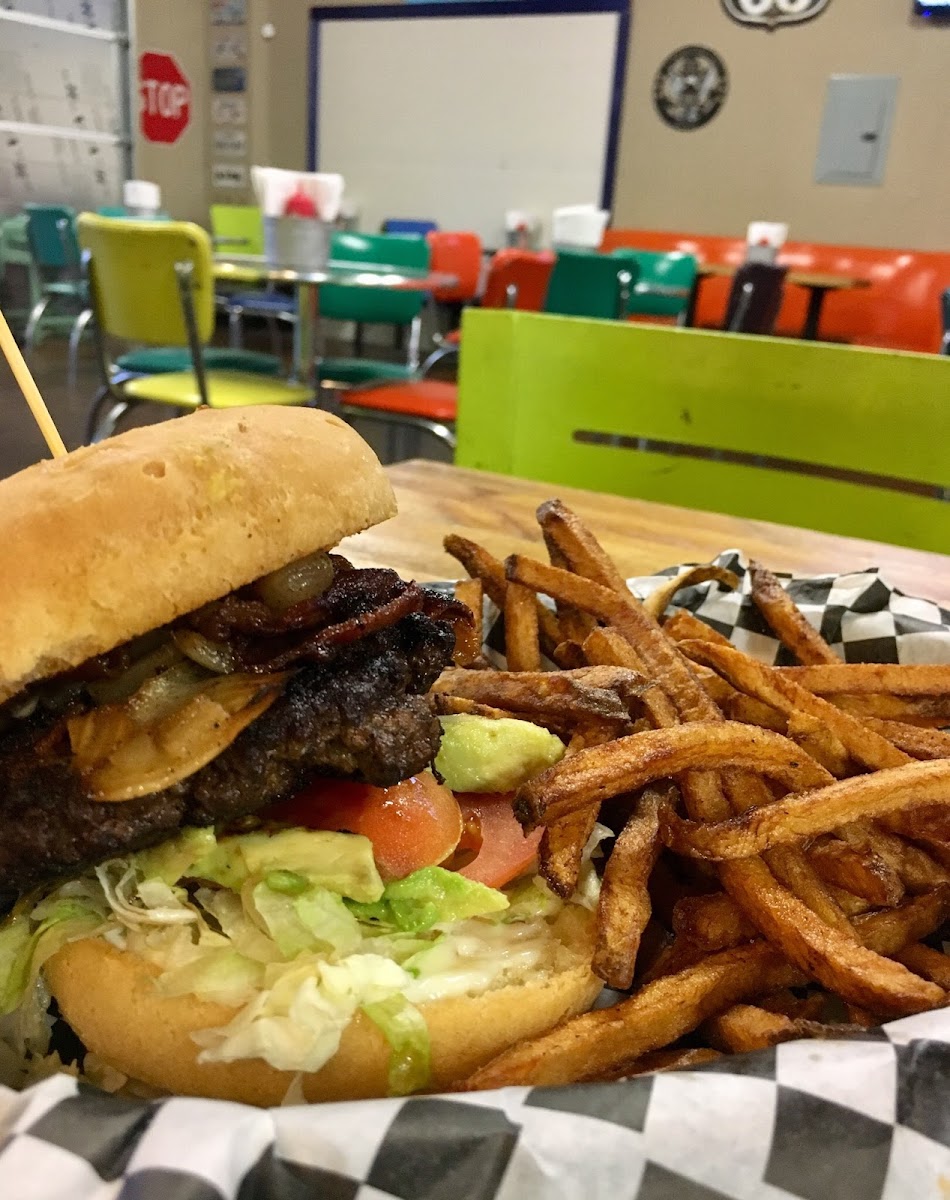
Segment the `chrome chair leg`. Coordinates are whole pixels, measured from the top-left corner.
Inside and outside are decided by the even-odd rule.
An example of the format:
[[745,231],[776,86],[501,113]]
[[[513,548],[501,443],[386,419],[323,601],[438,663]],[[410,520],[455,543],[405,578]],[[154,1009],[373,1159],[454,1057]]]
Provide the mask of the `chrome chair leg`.
[[80,343],[82,335],[93,316],[92,310],[88,308],[81,311],[73,324],[69,339],[67,384],[70,391],[76,387],[78,368],[78,356]]
[[46,295],[39,300],[30,311],[25,330],[25,348],[29,353],[33,350],[36,333],[42,318],[54,298],[50,295]]
[[453,355],[457,357],[459,353],[458,346],[450,344],[443,344],[432,351],[424,361],[419,371],[419,377],[425,378],[431,369],[444,358]]
[[243,347],[243,323],[242,321],[243,311],[241,307],[236,305],[232,305],[228,307],[229,348],[238,350]]
[[115,432],[118,422],[134,404],[130,401],[116,399],[107,388],[102,387],[96,395],[87,426],[87,444],[94,444],[110,436]]

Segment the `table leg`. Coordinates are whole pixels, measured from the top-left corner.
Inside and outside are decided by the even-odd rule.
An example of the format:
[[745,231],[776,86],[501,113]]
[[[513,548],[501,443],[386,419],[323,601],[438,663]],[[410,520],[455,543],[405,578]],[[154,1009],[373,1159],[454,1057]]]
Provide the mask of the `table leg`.
[[823,304],[827,289],[819,286],[810,286],[809,291],[809,296],[806,316],[801,336],[805,340],[817,340]]
[[316,386],[315,363],[315,349],[317,342],[317,287],[306,284],[299,284],[297,290],[297,320],[294,327],[293,350],[293,368],[292,377],[295,382],[312,382]]

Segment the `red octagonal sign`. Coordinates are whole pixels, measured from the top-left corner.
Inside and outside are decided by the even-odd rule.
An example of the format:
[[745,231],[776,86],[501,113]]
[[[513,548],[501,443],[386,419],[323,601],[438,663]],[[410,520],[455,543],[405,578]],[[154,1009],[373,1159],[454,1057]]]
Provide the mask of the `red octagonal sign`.
[[190,85],[173,55],[148,51],[141,54],[139,61],[140,93],[140,123],[143,136],[149,141],[170,144],[176,142],[189,124],[191,92]]

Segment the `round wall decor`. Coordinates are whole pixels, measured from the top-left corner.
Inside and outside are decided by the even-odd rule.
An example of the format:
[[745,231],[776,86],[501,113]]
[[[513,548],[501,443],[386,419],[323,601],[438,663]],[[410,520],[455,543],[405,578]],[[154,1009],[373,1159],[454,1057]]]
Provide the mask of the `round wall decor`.
[[817,16],[828,6],[830,0],[722,0],[723,8],[732,19],[740,23],[773,29],[781,25],[801,23]]
[[655,77],[653,91],[654,104],[661,118],[673,128],[684,131],[697,129],[708,123],[719,111],[725,100],[728,89],[728,73],[722,60],[712,49],[697,45],[686,45],[671,53],[660,66]]

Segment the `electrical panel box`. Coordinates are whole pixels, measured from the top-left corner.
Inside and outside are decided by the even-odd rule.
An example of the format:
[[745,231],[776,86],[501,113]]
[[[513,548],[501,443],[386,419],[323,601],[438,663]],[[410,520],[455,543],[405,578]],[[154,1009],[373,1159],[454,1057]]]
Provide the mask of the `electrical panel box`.
[[867,186],[879,185],[883,180],[899,81],[896,76],[836,75],[829,78],[816,166],[815,181],[820,184],[829,184]]

